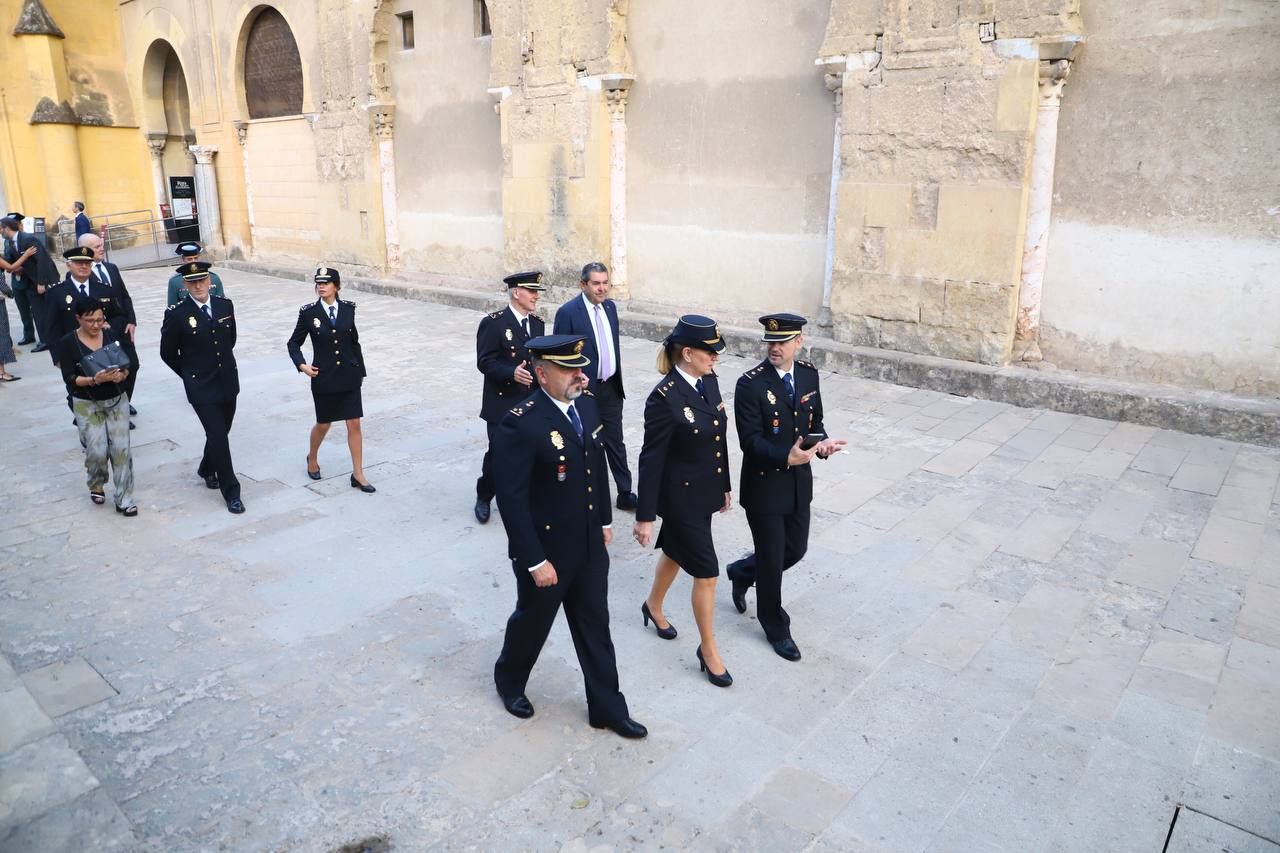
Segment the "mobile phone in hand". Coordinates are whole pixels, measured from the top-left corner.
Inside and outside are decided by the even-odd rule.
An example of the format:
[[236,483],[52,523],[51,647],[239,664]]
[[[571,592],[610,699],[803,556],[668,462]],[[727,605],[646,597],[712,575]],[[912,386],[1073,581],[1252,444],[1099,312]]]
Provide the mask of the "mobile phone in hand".
[[806,451],[811,449],[827,437],[823,434],[810,433],[805,436],[800,445],[800,449]]

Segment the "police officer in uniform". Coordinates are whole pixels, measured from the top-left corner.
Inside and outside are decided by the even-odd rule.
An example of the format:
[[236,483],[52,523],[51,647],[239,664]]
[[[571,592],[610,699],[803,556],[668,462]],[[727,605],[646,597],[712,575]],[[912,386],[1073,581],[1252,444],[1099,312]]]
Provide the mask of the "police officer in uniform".
[[56,267],[43,243],[32,234],[24,231],[22,223],[25,218],[20,212],[9,212],[0,221],[0,234],[4,239],[6,261],[13,265],[30,249],[34,248],[35,253],[22,264],[22,270],[12,276],[12,287],[24,327],[24,338],[17,343],[24,345],[31,342],[28,325],[32,323],[40,341],[32,349],[32,353],[47,350],[53,340],[46,334],[45,297],[47,289],[57,284],[59,280]]
[[[341,286],[339,270],[329,268],[316,269],[314,280],[319,299],[301,306],[295,328],[287,343],[287,350],[297,370],[310,378],[317,423],[311,429],[306,473],[313,480],[321,480],[317,452],[334,421],[344,421],[347,429],[348,446],[352,461],[351,486],[369,494],[377,491],[365,478],[362,465],[362,406],[361,385],[367,373],[355,321],[355,303],[336,298]],[[307,364],[300,348],[309,336],[312,344],[312,364]]]
[[[740,480],[740,503],[745,509],[755,548],[754,553],[729,565],[726,572],[731,582],[733,604],[740,614],[746,612],[745,591],[756,585],[758,619],[777,655],[796,662],[802,656],[791,635],[789,617],[781,603],[782,571],[796,564],[807,551],[813,484],[810,463],[814,457],[825,458],[841,449],[847,442],[826,437],[817,370],[812,364],[794,359],[803,342],[804,317],[784,313],[761,317],[768,354],[764,361],[738,378],[734,400],[735,422],[743,455]],[[808,435],[819,439],[806,449]]]
[[544,320],[532,314],[544,289],[542,272],[530,271],[515,274],[503,279],[509,291],[509,307],[482,317],[477,333],[477,367],[484,377],[481,416],[486,423],[488,442],[476,488],[475,517],[482,524],[487,523],[491,514],[490,504],[495,494],[492,447],[498,425],[509,409],[529,395],[534,388],[534,378],[525,347],[529,340],[544,335]]
[[239,387],[237,368],[233,350],[236,340],[236,326],[231,300],[210,295],[209,262],[193,262],[177,268],[187,284],[188,296],[165,311],[160,340],[160,357],[183,381],[187,397],[204,429],[207,438],[198,472],[209,489],[220,489],[229,511],[238,514],[245,511],[231,456],[228,435],[234,418]]
[[[167,286],[167,305],[173,305],[184,299],[187,293],[185,282],[181,274],[176,273],[170,277]],[[185,242],[178,245],[175,250],[175,254],[179,256],[184,265],[193,262],[198,261],[203,250],[199,244],[194,242]],[[225,298],[225,293],[218,273],[210,272],[210,294]]]
[[606,457],[600,434],[604,427],[582,371],[591,361],[583,355],[584,335],[555,335],[531,339],[526,345],[540,387],[501,420],[493,448],[497,472],[497,498],[508,540],[508,551],[517,587],[517,604],[507,624],[502,651],[494,667],[495,686],[508,712],[525,719],[535,712],[525,693],[528,679],[562,604],[585,680],[589,724],[596,728],[607,728],[626,738],[643,738],[648,730],[630,718],[626,701],[619,689],[615,653],[609,629],[608,576],[612,514]]

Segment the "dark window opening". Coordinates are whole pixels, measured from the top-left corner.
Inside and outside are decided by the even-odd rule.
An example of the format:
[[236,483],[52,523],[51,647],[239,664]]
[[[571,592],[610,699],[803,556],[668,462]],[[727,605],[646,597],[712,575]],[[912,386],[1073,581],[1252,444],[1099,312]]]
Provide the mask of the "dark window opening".
[[250,119],[295,115],[302,113],[303,95],[303,76],[297,44],[284,17],[275,8],[267,7],[257,17],[251,27],[246,41],[244,65],[244,87]]
[[415,48],[413,12],[406,12],[397,15],[401,24],[402,50],[411,50]]
[[476,37],[490,36],[492,32],[489,12],[486,0],[475,0]]

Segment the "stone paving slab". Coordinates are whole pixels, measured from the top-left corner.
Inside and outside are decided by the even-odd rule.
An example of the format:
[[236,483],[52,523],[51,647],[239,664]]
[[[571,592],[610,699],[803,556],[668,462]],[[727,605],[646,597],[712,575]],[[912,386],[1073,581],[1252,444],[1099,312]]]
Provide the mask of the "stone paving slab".
[[[0,389],[9,427],[30,438],[30,452],[0,459],[9,516],[0,543],[0,849],[72,849],[79,838],[102,850],[333,850],[353,840],[385,835],[395,850],[568,849],[808,850],[813,851],[1160,849],[1179,802],[1269,844],[1280,838],[1280,625],[1280,450],[823,373],[828,430],[850,440],[848,452],[817,466],[810,552],[786,576],[785,595],[803,662],[786,664],[763,642],[752,593],[741,617],[718,590],[717,637],[736,684],[717,691],[697,671],[688,580],[678,578],[665,609],[681,636],[668,644],[641,626],[638,611],[651,581],[655,555],[620,536],[611,550],[611,613],[622,687],[651,738],[635,744],[587,727],[577,660],[563,620],[555,625],[529,687],[537,716],[518,722],[496,702],[490,673],[514,595],[500,520],[478,526],[470,512],[484,429],[476,414],[480,381],[469,353],[477,312],[372,293],[355,294],[367,358],[365,462],[376,496],[351,490],[341,426],[322,449],[320,483],[302,471],[311,402],[283,347],[307,285],[233,270],[223,277],[237,306],[243,387],[231,441],[249,512],[232,517],[194,474],[203,439],[178,382],[156,355],[165,273],[132,272],[143,362],[133,443],[140,516],[129,521],[85,501],[82,459],[51,364],[24,353],[14,370],[29,380]],[[634,467],[656,343],[624,336],[625,436]],[[742,512],[715,517],[716,548],[725,563],[752,547]],[[757,359],[727,354],[718,367],[731,408],[733,380]],[[1191,842],[1241,843],[1186,823]],[[735,476],[740,458],[731,434],[728,459]]]

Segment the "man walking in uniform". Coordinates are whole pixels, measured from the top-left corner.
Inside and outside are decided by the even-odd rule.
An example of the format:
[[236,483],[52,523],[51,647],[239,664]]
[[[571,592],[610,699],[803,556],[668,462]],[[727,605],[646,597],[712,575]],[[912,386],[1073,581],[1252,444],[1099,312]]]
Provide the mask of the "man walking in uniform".
[[238,373],[233,350],[237,338],[232,301],[210,294],[209,262],[194,262],[177,268],[186,281],[189,297],[170,307],[165,312],[160,341],[160,357],[183,381],[187,397],[204,429],[206,440],[198,472],[208,489],[220,489],[229,512],[239,514],[245,511],[230,452],[228,435],[234,418],[239,387]]
[[607,592],[612,512],[599,416],[581,368],[591,366],[583,351],[583,336],[556,335],[532,339],[526,344],[540,388],[504,416],[495,439],[494,454],[499,471],[497,498],[508,540],[508,551],[517,585],[517,604],[508,621],[502,651],[494,667],[495,686],[509,713],[525,719],[535,712],[525,693],[526,683],[562,604],[585,682],[589,725],[608,729],[626,738],[644,738],[648,730],[630,718],[626,701],[619,688],[615,653],[610,634]]
[[109,291],[118,311],[107,313],[107,321],[130,358],[129,372],[123,386],[130,402],[129,415],[136,415],[137,411],[133,404],[135,387],[140,365],[136,345],[136,313],[119,267],[105,259],[102,237],[90,232],[78,238],[78,246],[88,248],[94,253],[91,271],[95,289]]
[[48,349],[49,341],[45,328],[45,311],[44,298],[47,288],[57,284],[59,280],[58,272],[43,243],[34,236],[23,231],[22,224],[24,217],[21,213],[11,212],[0,220],[0,235],[4,236],[5,258],[10,263],[14,263],[30,248],[35,248],[35,254],[24,262],[21,272],[12,276],[12,286],[24,330],[19,346],[31,343],[38,336],[39,343],[31,349],[33,353]]
[[584,353],[594,365],[588,372],[589,388],[596,400],[605,428],[602,435],[607,457],[617,488],[617,508],[632,511],[637,508],[637,499],[632,489],[632,476],[629,470],[623,433],[622,418],[625,397],[620,360],[619,327],[616,303],[609,298],[609,271],[603,263],[593,262],[584,267],[580,278],[581,298],[571,299],[557,310],[553,330],[555,334],[585,335]]
[[740,614],[746,612],[745,592],[756,585],[758,619],[777,655],[796,662],[802,656],[791,635],[790,619],[782,605],[781,587],[783,571],[800,561],[807,549],[813,488],[811,462],[814,457],[825,458],[841,449],[847,442],[826,437],[817,370],[812,364],[794,359],[803,342],[804,317],[783,313],[758,318],[765,328],[766,359],[739,378],[734,401],[735,422],[743,455],[740,480],[740,504],[745,510],[755,549],[754,553],[727,566],[733,604]]
[[488,523],[491,515],[490,503],[495,495],[495,481],[493,465],[493,442],[498,425],[509,409],[533,391],[534,379],[525,345],[530,339],[542,336],[545,328],[544,321],[533,314],[544,288],[540,271],[516,273],[504,279],[509,293],[509,307],[482,317],[477,333],[477,367],[484,377],[483,382],[481,418],[486,422],[487,445],[482,464],[482,472],[476,484],[475,518],[482,524]]

